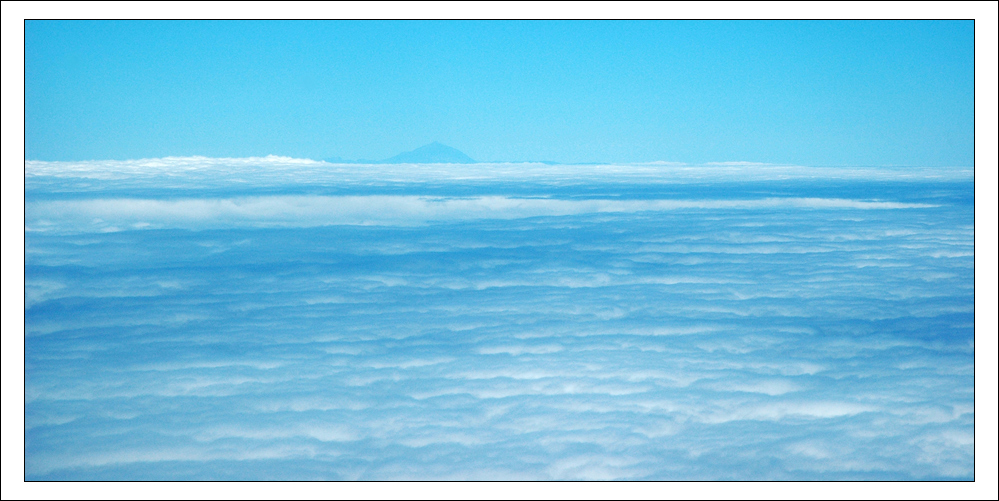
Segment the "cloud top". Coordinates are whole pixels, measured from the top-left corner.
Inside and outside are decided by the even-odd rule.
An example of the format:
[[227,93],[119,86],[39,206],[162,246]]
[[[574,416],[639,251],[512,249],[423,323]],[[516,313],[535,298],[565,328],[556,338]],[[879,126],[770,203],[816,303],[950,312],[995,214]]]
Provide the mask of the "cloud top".
[[106,180],[157,177],[198,179],[205,176],[255,183],[276,181],[295,182],[310,180],[320,183],[336,181],[343,182],[483,182],[516,181],[558,184],[594,181],[615,183],[640,181],[662,183],[797,180],[935,181],[971,181],[975,172],[969,168],[889,167],[815,167],[734,162],[697,165],[662,163],[584,165],[531,163],[421,164],[334,164],[314,160],[275,156],[242,158],[174,157],[118,161],[55,162],[25,161],[25,176],[77,177]]
[[274,196],[215,199],[152,200],[148,199],[105,199],[29,202],[26,206],[26,231],[68,230],[77,224],[89,229],[193,228],[235,226],[282,226],[303,227],[346,224],[358,225],[415,224],[437,221],[453,221],[483,219],[509,219],[586,214],[689,210],[814,210],[818,209],[879,210],[920,209],[937,207],[931,204],[815,198],[768,198],[753,200],[638,200],[518,198],[499,196],[456,198],[372,195],[368,196]]
[[975,234],[972,183],[873,169],[839,181],[804,168],[748,165],[543,166],[538,164],[357,166],[270,157],[257,159],[170,159],[62,164],[26,163],[25,246],[25,476],[32,480],[370,480],[437,479],[498,480],[893,480],[974,479]]

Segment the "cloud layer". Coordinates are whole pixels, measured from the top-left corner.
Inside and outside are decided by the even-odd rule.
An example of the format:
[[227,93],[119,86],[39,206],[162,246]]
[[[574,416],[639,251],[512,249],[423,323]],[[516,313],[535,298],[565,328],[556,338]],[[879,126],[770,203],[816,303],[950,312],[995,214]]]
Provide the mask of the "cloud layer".
[[679,210],[839,209],[876,210],[933,208],[932,204],[816,198],[767,198],[752,200],[669,200],[548,199],[495,196],[454,198],[378,195],[365,196],[277,196],[207,199],[158,200],[154,199],[103,199],[31,202],[26,205],[26,231],[119,231],[124,229],[175,228],[198,229],[212,227],[280,226],[303,227],[351,224],[408,225],[437,221],[488,219],[515,219],[545,216],[559,216],[595,213],[626,213]]
[[797,479],[971,479],[974,467],[973,204],[966,181],[855,179],[843,185],[824,179],[784,182],[764,186],[741,180],[683,181],[679,190],[624,183],[629,167],[612,168],[565,190],[492,170],[493,183],[463,182],[464,167],[429,166],[449,174],[401,183],[399,192],[385,193],[386,172],[339,166],[354,186],[352,194],[302,194],[297,179],[315,163],[271,159],[274,171],[245,186],[222,178],[257,161],[204,159],[197,166],[219,193],[200,193],[196,176],[162,160],[175,186],[141,172],[96,178],[91,164],[31,164],[26,185],[26,476],[30,479]]

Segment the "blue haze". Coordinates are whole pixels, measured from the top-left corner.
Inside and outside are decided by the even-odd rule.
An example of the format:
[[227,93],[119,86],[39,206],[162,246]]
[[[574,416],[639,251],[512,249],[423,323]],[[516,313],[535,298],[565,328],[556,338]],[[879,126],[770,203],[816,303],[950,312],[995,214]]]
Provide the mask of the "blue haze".
[[605,165],[485,164],[334,164],[283,157],[239,158],[178,157],[135,161],[25,162],[25,476],[30,480],[245,479],[426,479],[889,480],[974,478],[974,188],[971,168],[829,168],[750,164],[629,164]]

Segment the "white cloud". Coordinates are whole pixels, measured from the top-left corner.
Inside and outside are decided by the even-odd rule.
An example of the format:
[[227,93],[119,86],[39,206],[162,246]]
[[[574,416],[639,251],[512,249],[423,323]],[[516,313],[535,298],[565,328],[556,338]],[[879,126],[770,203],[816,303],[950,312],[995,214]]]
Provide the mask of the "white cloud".
[[345,224],[352,225],[409,225],[435,221],[459,221],[481,219],[513,219],[544,216],[559,216],[598,213],[629,213],[649,211],[696,210],[816,209],[892,210],[931,208],[935,205],[876,201],[812,198],[770,198],[755,200],[567,200],[489,196],[469,198],[436,198],[413,196],[372,195],[368,196],[274,196],[210,199],[157,200],[153,199],[101,199],[27,202],[25,231],[120,231],[124,229],[252,227],[304,227]]
[[[541,165],[353,166],[272,157],[259,159],[171,159],[63,164],[26,163],[25,300],[25,451],[30,479],[63,479],[265,475],[287,478],[640,479],[928,479],[972,476],[974,458],[974,230],[972,210],[918,183],[907,184],[903,199],[872,184],[832,196],[823,181],[971,180],[958,170],[834,170],[752,165],[545,166]],[[795,196],[659,191],[667,184],[787,178],[806,186]],[[630,183],[648,191],[622,197],[619,188]]]
[[534,163],[490,163],[441,165],[437,164],[332,164],[310,160],[275,156],[246,158],[175,157],[118,161],[57,162],[25,161],[26,179],[41,176],[89,178],[108,181],[156,178],[170,179],[175,186],[188,180],[225,179],[230,186],[236,180],[254,185],[308,181],[315,183],[338,182],[342,183],[383,182],[455,182],[469,183],[524,182],[559,185],[590,181],[606,183],[639,182],[682,183],[720,181],[809,180],[918,181],[972,181],[974,174],[971,168],[871,167],[815,167],[734,162],[694,165],[667,163],[594,165],[554,165]]

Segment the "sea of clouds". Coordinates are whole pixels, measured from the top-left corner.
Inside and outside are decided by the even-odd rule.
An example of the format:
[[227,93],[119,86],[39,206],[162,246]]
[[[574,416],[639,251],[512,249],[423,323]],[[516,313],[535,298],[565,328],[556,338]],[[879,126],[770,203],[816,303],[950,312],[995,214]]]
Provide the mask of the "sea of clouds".
[[341,165],[280,157],[220,159],[194,157],[112,162],[25,162],[25,476],[32,480],[426,479],[839,480],[974,479],[974,187],[971,169],[829,168],[736,164],[549,165],[545,164]]

